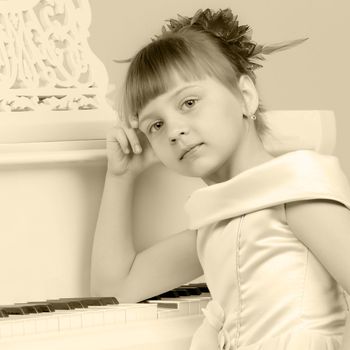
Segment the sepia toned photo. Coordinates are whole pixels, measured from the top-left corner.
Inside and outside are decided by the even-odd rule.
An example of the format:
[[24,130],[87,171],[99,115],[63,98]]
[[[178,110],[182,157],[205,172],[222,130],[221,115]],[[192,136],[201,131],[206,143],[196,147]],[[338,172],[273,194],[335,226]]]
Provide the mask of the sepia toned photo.
[[0,191],[1,195],[0,314],[0,350],[350,350],[349,302],[350,284],[350,125],[348,111],[350,68],[347,62],[350,5],[345,1],[213,0],[176,1],[104,0],[0,0]]

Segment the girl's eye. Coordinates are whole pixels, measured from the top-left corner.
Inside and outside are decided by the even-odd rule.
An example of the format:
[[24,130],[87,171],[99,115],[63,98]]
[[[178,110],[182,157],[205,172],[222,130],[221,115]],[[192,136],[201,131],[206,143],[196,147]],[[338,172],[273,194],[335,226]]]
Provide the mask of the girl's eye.
[[196,104],[198,100],[193,98],[189,99],[188,99],[183,102],[183,107],[188,109],[193,108],[195,104]]
[[160,121],[156,121],[158,122],[153,123],[150,128],[149,131],[151,132],[155,132],[160,130],[163,124],[164,123]]

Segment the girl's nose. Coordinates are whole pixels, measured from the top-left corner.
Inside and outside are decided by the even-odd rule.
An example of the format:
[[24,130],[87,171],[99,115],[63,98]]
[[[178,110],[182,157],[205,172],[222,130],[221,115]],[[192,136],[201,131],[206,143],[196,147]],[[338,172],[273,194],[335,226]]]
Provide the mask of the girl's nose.
[[182,128],[177,128],[169,132],[169,140],[171,144],[175,144],[180,139],[187,135],[188,135],[189,131],[190,130],[186,127],[180,127]]

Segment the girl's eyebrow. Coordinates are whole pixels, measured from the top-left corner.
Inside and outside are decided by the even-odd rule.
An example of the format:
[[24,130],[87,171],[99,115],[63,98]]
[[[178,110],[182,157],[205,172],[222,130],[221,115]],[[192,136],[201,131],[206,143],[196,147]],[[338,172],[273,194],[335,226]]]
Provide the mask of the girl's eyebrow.
[[193,84],[187,85],[178,89],[173,93],[169,96],[169,99],[176,97],[184,91],[191,88],[200,86],[196,83]]
[[[199,87],[200,86],[196,83],[188,85],[179,88],[177,89],[172,93],[171,93],[167,99],[168,100],[172,99],[176,97],[182,93],[182,92],[195,87]],[[149,119],[152,119],[154,113],[151,112],[151,113],[145,115],[140,118],[139,119],[139,123],[140,125],[144,122]]]

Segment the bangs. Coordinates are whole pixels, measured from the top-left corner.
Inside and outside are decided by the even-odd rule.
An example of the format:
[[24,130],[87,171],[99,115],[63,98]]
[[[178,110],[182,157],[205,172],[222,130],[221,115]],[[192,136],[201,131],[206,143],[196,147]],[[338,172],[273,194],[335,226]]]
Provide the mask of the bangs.
[[235,86],[236,78],[235,70],[224,56],[218,53],[218,49],[215,44],[211,43],[206,36],[201,39],[201,33],[193,33],[197,36],[196,40],[179,35],[164,36],[143,48],[135,57],[130,66],[126,77],[121,115],[123,120],[128,121],[131,116],[136,116],[151,100],[168,91],[175,86],[175,77],[179,77],[184,81],[201,80],[208,76],[215,77],[231,88]]

